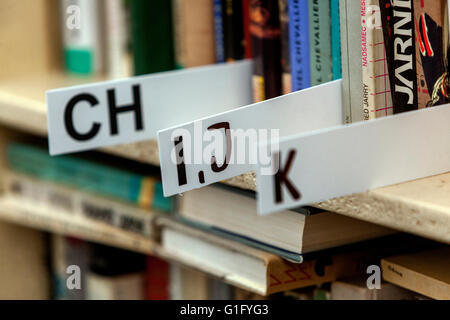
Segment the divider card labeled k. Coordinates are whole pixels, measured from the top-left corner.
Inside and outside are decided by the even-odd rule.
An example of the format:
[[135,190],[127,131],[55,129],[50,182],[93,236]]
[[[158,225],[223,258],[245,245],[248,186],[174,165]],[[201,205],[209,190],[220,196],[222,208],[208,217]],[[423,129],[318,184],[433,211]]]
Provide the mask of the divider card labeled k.
[[[260,167],[257,171],[258,197],[258,212],[264,215],[295,207],[312,204],[339,197],[367,191],[377,188],[448,172],[450,168],[450,105],[446,105],[345,126],[340,126],[282,138],[272,155],[272,175],[263,174],[265,167]],[[268,142],[259,146],[262,150],[266,150]]]
[[260,163],[270,165],[270,152],[266,151],[258,153],[258,142],[267,140],[278,141],[279,137],[310,131],[342,124],[342,81],[340,80],[237,109],[158,132],[158,142],[163,185],[165,196],[170,196],[234,177],[256,169],[256,164]]
[[91,149],[99,147],[123,143],[128,143],[151,139],[156,139],[157,132],[162,129],[250,104],[252,100],[251,78],[253,65],[251,61],[244,61],[231,64],[216,65],[162,73],[53,90],[47,91],[47,107],[49,143],[50,154],[54,155]]

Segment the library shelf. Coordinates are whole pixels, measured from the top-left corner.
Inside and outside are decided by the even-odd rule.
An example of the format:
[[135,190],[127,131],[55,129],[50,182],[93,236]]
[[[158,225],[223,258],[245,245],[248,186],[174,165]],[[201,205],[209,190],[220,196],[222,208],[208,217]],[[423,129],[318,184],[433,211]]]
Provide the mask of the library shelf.
[[[450,173],[378,189],[363,193],[330,200],[313,206],[329,211],[360,219],[442,242],[450,243]],[[0,83],[0,123],[13,128],[42,136],[47,135],[45,93],[48,89],[95,81],[100,79],[73,78],[59,74],[55,74],[45,78],[37,77],[10,79],[5,83]],[[137,161],[156,165],[160,164],[156,140],[102,148],[101,151]],[[232,179],[225,183],[244,189],[256,191],[256,178],[252,172]]]
[[153,254],[156,243],[150,238],[124,231],[112,226],[90,220],[80,217],[75,218],[70,214],[45,208],[39,208],[34,205],[25,203],[8,196],[2,195],[0,198],[0,219],[9,222],[31,228],[40,230],[78,238],[88,241],[99,243],[141,253],[146,254]]

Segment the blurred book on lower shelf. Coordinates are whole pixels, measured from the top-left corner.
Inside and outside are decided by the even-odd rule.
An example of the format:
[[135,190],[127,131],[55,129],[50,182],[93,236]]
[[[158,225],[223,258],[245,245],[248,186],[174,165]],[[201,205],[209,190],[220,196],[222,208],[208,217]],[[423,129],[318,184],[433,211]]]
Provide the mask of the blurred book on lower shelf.
[[156,223],[161,229],[161,246],[156,249],[158,255],[173,260],[223,279],[228,283],[261,295],[268,295],[279,292],[333,281],[344,278],[365,274],[367,266],[378,262],[382,257],[390,255],[394,252],[410,251],[423,246],[428,246],[431,242],[401,234],[363,242],[330,250],[325,250],[302,256],[303,263],[292,263],[275,254],[252,247],[239,241],[229,239],[185,223],[181,220],[167,217],[158,217]]
[[387,281],[402,287],[416,292],[433,299],[446,300],[450,300],[450,248],[448,247],[385,258],[382,261],[383,278]]

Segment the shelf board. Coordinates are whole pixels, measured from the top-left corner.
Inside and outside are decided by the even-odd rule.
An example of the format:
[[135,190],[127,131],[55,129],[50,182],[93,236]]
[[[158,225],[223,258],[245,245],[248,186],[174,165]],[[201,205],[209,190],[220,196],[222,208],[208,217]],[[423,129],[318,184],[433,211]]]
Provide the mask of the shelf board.
[[[330,200],[313,206],[316,207],[414,234],[450,244],[450,173],[431,177],[341,198]],[[94,81],[100,79],[71,78],[64,75],[56,74],[44,78],[10,79],[5,83],[0,83],[0,122],[11,127],[42,136],[47,135],[46,119],[45,90]],[[101,150],[114,155],[154,165],[160,164],[156,140],[102,148]],[[256,178],[252,172],[232,179],[225,183],[241,188],[256,191]]]
[[6,196],[0,196],[0,219],[6,221],[35,229],[79,238],[84,240],[103,244],[146,254],[154,253],[155,243],[152,239],[116,228],[102,223],[98,223],[87,219],[74,219],[69,214],[65,214],[46,208],[41,208],[21,202],[13,198]]

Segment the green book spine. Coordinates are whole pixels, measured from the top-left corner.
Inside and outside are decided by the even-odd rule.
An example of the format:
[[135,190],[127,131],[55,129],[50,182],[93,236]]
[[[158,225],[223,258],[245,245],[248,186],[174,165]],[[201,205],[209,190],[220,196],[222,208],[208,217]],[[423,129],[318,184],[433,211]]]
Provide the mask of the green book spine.
[[313,86],[321,84],[332,80],[333,73],[332,72],[332,59],[331,36],[330,11],[330,2],[322,0],[309,0],[309,14],[310,34],[311,78],[311,85]]
[[172,23],[172,10],[171,1],[149,0],[134,0],[130,2],[131,8],[131,22],[134,68],[135,75],[139,75],[166,71],[174,69],[174,53]]
[[[13,170],[41,179],[59,183],[105,196],[112,197],[118,200],[130,202],[144,208],[153,208],[162,211],[171,211],[173,208],[173,198],[164,198],[162,191],[160,187],[155,186],[154,178],[140,175],[95,163],[85,160],[67,156],[54,157],[50,157],[45,150],[32,146],[16,143],[8,145],[6,156],[9,167]],[[153,185],[153,188],[147,189],[148,184]],[[154,194],[146,194],[151,191]]]

